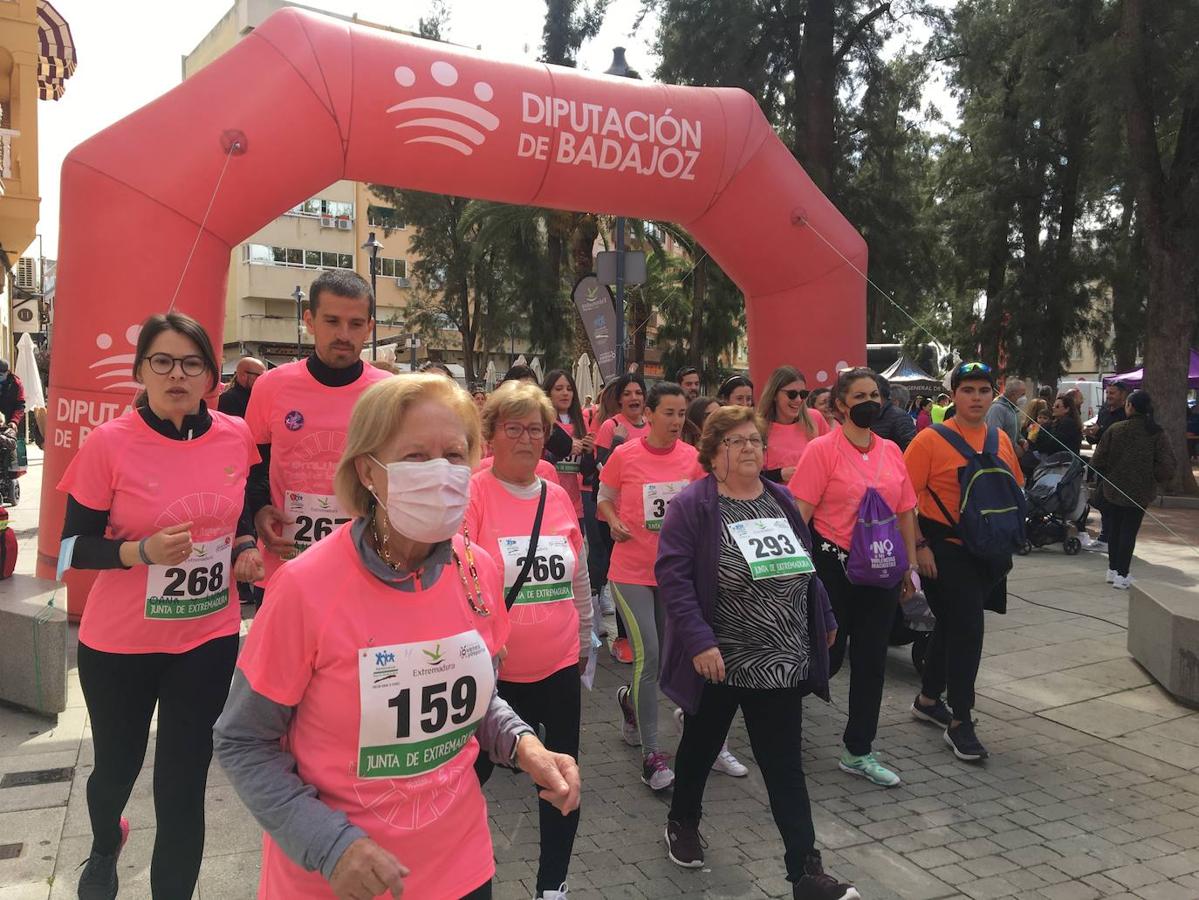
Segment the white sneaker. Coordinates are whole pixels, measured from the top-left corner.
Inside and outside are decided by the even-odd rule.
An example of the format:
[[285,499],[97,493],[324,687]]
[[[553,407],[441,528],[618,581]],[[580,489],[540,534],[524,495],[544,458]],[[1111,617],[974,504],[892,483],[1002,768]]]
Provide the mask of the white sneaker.
[[567,885],[564,881],[558,890],[547,890],[533,900],[568,900],[567,893],[568,889]]
[[677,724],[678,729],[680,733],[683,731],[684,725],[684,713],[682,709],[676,706],[673,713],[673,716]]
[[743,764],[729,751],[726,743],[722,748],[711,768],[713,771],[739,778],[748,776],[748,768]]
[[1135,580],[1130,576],[1121,576],[1117,575],[1112,583],[1112,587],[1118,590],[1128,590],[1131,585],[1135,583]]
[[1100,552],[1105,553],[1109,550],[1106,541],[1094,540],[1084,548],[1090,552]]
[[1112,584],[1118,576],[1116,570],[1108,569],[1106,573],[1106,583]]

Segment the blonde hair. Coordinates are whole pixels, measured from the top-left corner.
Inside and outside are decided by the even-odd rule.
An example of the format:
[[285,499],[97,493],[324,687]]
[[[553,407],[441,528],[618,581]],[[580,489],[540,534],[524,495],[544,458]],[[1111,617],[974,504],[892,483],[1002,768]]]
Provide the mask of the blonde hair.
[[540,413],[543,426],[548,430],[553,424],[555,417],[554,409],[548,397],[538,385],[525,382],[509,381],[504,383],[489,396],[481,411],[481,422],[483,439],[489,442],[493,439],[497,425],[501,420],[521,418],[535,412]]
[[753,423],[763,440],[767,439],[767,425],[763,418],[751,407],[735,406],[722,406],[707,417],[697,446],[699,461],[706,472],[712,472],[712,462],[722,441],[729,431],[747,422]]
[[407,413],[415,406],[424,402],[439,402],[457,414],[462,422],[467,444],[467,458],[472,468],[478,463],[481,442],[478,412],[471,397],[454,382],[439,374],[404,374],[390,377],[373,385],[362,394],[353,408],[347,433],[345,449],[334,478],[334,489],[342,508],[352,516],[366,516],[375,502],[372,494],[362,483],[355,464],[359,457],[377,453],[402,429]]
[[[779,392],[786,385],[795,381],[806,383],[806,378],[799,370],[791,366],[780,366],[771,375],[760,397],[757,409],[759,415],[768,423],[777,422],[776,399]],[[817,430],[806,403],[801,405],[797,421],[802,423],[809,441],[817,436]]]

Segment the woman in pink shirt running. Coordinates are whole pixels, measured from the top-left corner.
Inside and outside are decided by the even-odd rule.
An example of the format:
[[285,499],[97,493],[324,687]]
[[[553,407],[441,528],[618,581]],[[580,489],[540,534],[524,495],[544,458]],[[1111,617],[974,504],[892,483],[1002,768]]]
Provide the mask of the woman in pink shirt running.
[[495,691],[495,667],[510,631],[499,570],[488,554],[459,535],[468,502],[471,471],[480,449],[478,414],[468,394],[440,374],[398,375],[368,389],[355,405],[334,484],[341,505],[354,518],[276,573],[244,649],[225,710],[215,728],[217,753],[239,795],[266,830],[259,893],[261,900],[322,900],[404,894],[405,900],[488,899],[495,866],[485,803],[473,766],[478,753],[530,773],[545,799],[566,814],[578,807],[578,769],[571,756],[549,752]]
[[599,509],[608,522],[614,543],[609,573],[618,611],[626,627],[633,652],[633,688],[621,687],[618,692],[626,742],[641,745],[643,757],[642,781],[656,791],[669,787],[675,779],[658,742],[658,692],[659,646],[663,617],[654,570],[659,534],[669,501],[700,475],[697,450],[680,440],[687,400],[679,385],[662,381],[654,386],[648,397],[648,434],[616,447],[600,475]]
[[133,358],[133,378],[146,387],[135,408],[93,430],[57,486],[68,494],[60,568],[99,570],[79,627],[78,668],[93,735],[95,765],[86,787],[93,842],[77,888],[81,900],[111,900],[118,894],[117,858],[130,829],[121,814],[142,767],[153,713],[158,710],[154,797],[157,820],[150,879],[154,899],[191,898],[199,871],[205,836],[204,796],[212,749],[212,727],[224,703],[237,654],[240,612],[232,582],[261,578],[263,567],[244,500],[247,475],[260,456],[244,421],[207,409],[202,397],[219,383],[219,369],[209,338],[197,321],[178,313],[152,316],[142,326]]
[[[508,382],[492,394],[482,413],[482,433],[494,451],[493,466],[473,475],[464,532],[491,555],[501,571],[512,629],[499,674],[498,692],[532,728],[543,727],[546,747],[578,759],[581,714],[580,675],[590,657],[592,601],[582,534],[574,508],[564,489],[549,479],[537,477],[536,470],[549,430],[555,427],[553,407],[540,387]],[[567,873],[579,819],[578,810],[565,817],[545,800],[539,802],[540,856],[535,896],[549,900],[565,899]],[[484,783],[491,774],[491,762],[482,758],[475,768]]]
[[829,432],[829,425],[822,416],[807,407],[806,400],[809,395],[804,375],[792,366],[781,366],[772,373],[758,403],[757,412],[769,425],[763,473],[766,478],[785,485],[789,482],[806,447],[811,440]]

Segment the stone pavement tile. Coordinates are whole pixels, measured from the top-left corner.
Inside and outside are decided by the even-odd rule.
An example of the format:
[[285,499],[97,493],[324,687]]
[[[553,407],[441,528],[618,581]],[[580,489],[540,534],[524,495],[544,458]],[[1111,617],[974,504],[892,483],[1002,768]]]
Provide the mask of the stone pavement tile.
[[1081,666],[1067,670],[1070,675],[1087,679],[1108,687],[1109,691],[1120,691],[1133,689],[1154,683],[1152,677],[1130,656]]
[[262,829],[240,800],[232,787],[226,785],[211,787],[207,790],[205,799],[206,835],[204,851],[205,858],[260,852],[262,843]]
[[1196,895],[1193,887],[1185,886],[1174,882],[1166,881],[1139,888],[1133,891],[1136,897],[1146,900],[1195,900]]
[[1076,882],[1071,882],[1052,886],[1040,888],[1040,893],[1048,900],[1093,900],[1102,896],[1097,889],[1088,885]]
[[55,718],[49,718],[5,707],[0,715],[0,757],[23,755],[36,755],[77,752],[83,732],[87,712],[82,708],[67,709]]
[[1098,737],[1111,738],[1163,723],[1165,720],[1158,716],[1114,703],[1104,697],[1042,711],[1038,715]]
[[1199,872],[1199,851],[1189,850],[1180,853],[1168,855],[1145,861],[1147,866],[1171,879]]
[[1199,714],[1193,714],[1144,729],[1144,734],[1163,737],[1199,748]]
[[0,885],[13,885],[48,879],[53,874],[55,866],[55,856],[66,808],[61,807],[56,808],[7,812],[0,813],[0,842],[21,844],[22,848],[19,855],[11,859],[0,860]]
[[863,870],[872,878],[907,900],[937,900],[953,893],[951,886],[926,872],[899,855],[877,844],[856,847],[848,857],[856,868]]
[[1124,886],[1101,873],[1097,873],[1083,877],[1083,882],[1097,889],[1104,896],[1115,896],[1119,894],[1126,893]]
[[[0,812],[6,812],[62,806],[66,805],[71,789],[71,778],[63,782],[0,789]],[[78,751],[62,751],[32,757],[25,754],[4,757],[0,757],[0,776],[42,770],[74,767]]]
[[48,882],[44,881],[0,887],[0,900],[48,900],[51,888]]
[[1151,729],[1147,729],[1113,739],[1113,743],[1123,747],[1185,769],[1199,770],[1199,746],[1197,746],[1150,733]]
[[1167,880],[1162,874],[1143,864],[1139,863],[1106,870],[1103,874],[1128,889],[1135,889]]
[[974,900],[992,900],[996,898],[1012,897],[1019,893],[1020,888],[1003,877],[995,876],[980,879],[958,886],[961,891]]
[[1109,695],[1103,699],[1110,702],[1153,714],[1166,719],[1177,718],[1192,714],[1193,711],[1179,703],[1159,685],[1151,684],[1146,686]]
[[[198,887],[199,896],[204,900],[254,900],[257,895],[261,856],[260,849],[255,851],[216,856],[206,856],[203,862]],[[210,829],[209,840],[213,836]]]

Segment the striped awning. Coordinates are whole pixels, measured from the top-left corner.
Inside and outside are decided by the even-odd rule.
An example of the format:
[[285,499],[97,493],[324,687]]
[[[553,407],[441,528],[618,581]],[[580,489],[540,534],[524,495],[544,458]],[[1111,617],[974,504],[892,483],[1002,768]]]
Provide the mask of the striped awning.
[[76,52],[70,28],[66,21],[48,0],[38,0],[38,28],[40,48],[38,66],[38,75],[40,98],[46,100],[56,100],[62,97],[65,90],[65,80],[73,74],[77,63]]

